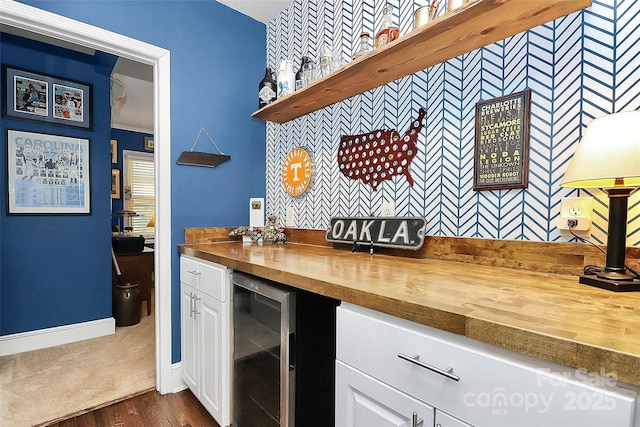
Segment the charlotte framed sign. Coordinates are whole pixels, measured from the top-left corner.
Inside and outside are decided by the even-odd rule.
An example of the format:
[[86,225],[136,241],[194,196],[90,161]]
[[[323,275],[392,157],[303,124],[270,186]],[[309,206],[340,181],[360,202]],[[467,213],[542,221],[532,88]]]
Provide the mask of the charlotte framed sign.
[[531,89],[520,92],[476,103],[475,143],[474,152],[474,190],[487,190],[525,188],[528,186],[528,178]]
[[45,122],[58,125],[91,129],[91,103],[92,89],[91,85],[19,69],[4,65],[3,72],[4,97],[3,102],[3,115],[8,118]]
[[8,195],[9,199],[8,208],[9,214],[90,214],[90,141],[87,139],[12,130],[7,130],[7,147]]

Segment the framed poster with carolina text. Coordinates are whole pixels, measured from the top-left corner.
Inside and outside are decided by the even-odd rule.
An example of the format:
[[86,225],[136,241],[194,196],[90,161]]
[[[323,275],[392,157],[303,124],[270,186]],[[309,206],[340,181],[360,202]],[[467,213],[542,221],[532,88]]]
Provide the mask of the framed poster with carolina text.
[[13,130],[7,130],[8,212],[10,214],[90,214],[90,156],[88,139]]
[[475,139],[474,154],[474,174],[473,189],[477,191],[483,190],[527,188],[528,181],[531,89],[524,91],[476,103]]

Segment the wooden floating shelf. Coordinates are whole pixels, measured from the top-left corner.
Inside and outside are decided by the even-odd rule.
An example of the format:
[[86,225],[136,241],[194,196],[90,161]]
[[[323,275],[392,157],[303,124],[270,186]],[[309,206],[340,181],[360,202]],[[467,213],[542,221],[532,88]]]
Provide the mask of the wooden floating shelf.
[[352,62],[333,73],[314,82],[308,86],[274,102],[253,113],[252,117],[279,123],[283,123],[333,104],[466,53],[591,6],[591,0],[476,0],[459,9],[447,14]]

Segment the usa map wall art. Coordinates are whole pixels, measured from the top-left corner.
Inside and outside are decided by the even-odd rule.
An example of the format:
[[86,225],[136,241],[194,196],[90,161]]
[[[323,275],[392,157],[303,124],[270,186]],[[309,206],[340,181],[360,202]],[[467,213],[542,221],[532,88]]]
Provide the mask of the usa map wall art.
[[397,175],[404,175],[410,185],[414,185],[409,169],[412,161],[417,152],[416,141],[423,126],[423,121],[426,114],[425,110],[421,108],[417,119],[413,120],[409,128],[402,138],[396,129],[391,130],[381,129],[358,135],[346,135],[341,137],[338,153],[338,162],[340,170],[344,176],[351,179],[358,180],[370,185],[375,190],[384,180],[390,180]]

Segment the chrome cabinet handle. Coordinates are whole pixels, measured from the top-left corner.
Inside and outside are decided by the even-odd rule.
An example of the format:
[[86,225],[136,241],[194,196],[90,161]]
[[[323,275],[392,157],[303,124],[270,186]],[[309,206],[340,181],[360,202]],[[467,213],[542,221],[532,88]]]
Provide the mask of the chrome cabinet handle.
[[453,374],[453,367],[449,367],[444,370],[428,364],[423,362],[419,360],[419,355],[415,355],[411,357],[401,353],[398,353],[398,357],[409,362],[443,376],[455,381],[459,381],[459,376]]
[[187,272],[194,275],[198,276],[202,273],[195,270],[188,270]]
[[190,291],[190,318],[192,318],[193,312],[193,295]]
[[200,314],[200,313],[197,309],[197,302],[201,300],[201,298],[197,297],[194,293],[193,299],[194,297],[194,307],[193,311],[194,317],[194,319],[196,315]]
[[415,412],[413,412],[412,417],[412,427],[419,427],[424,424],[423,423],[424,420],[421,418],[422,419],[418,419],[418,414]]

